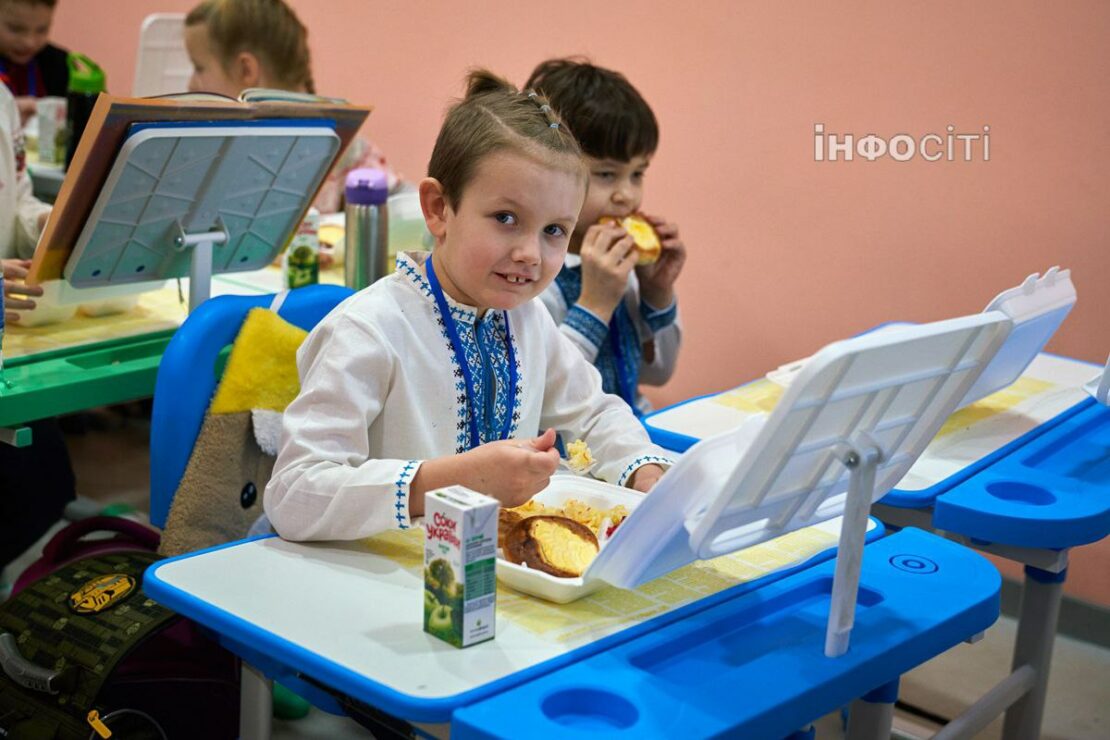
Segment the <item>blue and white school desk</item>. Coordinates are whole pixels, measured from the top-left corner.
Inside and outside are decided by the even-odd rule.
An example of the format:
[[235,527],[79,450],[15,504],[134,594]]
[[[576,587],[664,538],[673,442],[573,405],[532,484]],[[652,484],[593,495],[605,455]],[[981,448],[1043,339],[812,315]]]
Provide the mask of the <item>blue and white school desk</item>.
[[[996,714],[1006,709],[1005,738],[1032,738],[1039,734],[1056,623],[1070,548],[1098,540],[1110,533],[1110,469],[1106,453],[1110,414],[1090,398],[1082,387],[1098,369],[1089,363],[1041,353],[1011,386],[955,413],[898,486],[874,507],[874,513],[890,525],[942,530],[953,540],[1025,564],[1026,574],[1012,674],[1000,685],[991,708]],[[728,392],[694,399],[651,414],[644,421],[655,442],[681,450],[705,434],[718,433],[752,415],[772,409],[782,388],[763,378]],[[991,717],[977,712],[977,723]]]
[[[996,617],[999,577],[978,555],[924,533],[908,531],[865,547],[868,506],[902,477],[1001,347],[1012,326],[1008,317],[976,315],[909,329],[896,335],[862,337],[829,345],[807,366],[768,419],[707,442],[683,456],[639,503],[583,575],[586,585],[615,584],[563,606],[504,593],[498,606],[498,639],[459,652],[422,633],[418,617],[422,602],[422,531],[389,532],[357,545],[291,544],[269,537],[153,565],[144,586],[148,594],[225,636],[233,648],[269,676],[298,672],[404,719],[453,724],[458,732],[509,734],[479,717],[462,723],[456,713],[521,684],[636,639],[626,680],[608,686],[612,701],[590,701],[597,688],[572,689],[561,676],[557,690],[534,694],[552,726],[534,725],[540,733],[601,725],[641,735],[752,733],[770,738],[786,734],[855,697],[872,694],[853,716],[860,736],[877,737],[890,732],[890,710],[900,673],[984,629]],[[713,674],[731,677],[747,696],[740,704],[708,698],[703,681]],[[670,706],[642,705],[641,688],[653,676],[673,699]],[[827,549],[837,539],[837,562],[806,567],[781,581],[781,568],[800,566]],[[246,719],[268,720],[247,701]],[[601,710],[608,703],[624,708],[616,718]],[[244,688],[253,697],[260,682],[247,679]],[[673,722],[697,707],[697,718]]]
[[[912,528],[866,545],[860,585],[860,606],[848,654],[828,659],[823,653],[833,568],[829,546],[835,543],[835,527],[815,532],[803,531],[712,562],[690,566],[633,591],[607,589],[565,606],[547,603],[504,589],[499,590],[497,638],[462,651],[422,632],[422,542],[419,532],[397,532],[362,543],[296,544],[269,536],[168,560],[149,570],[143,587],[150,596],[219,633],[228,646],[273,679],[299,674],[439,734],[449,729],[455,737],[592,736],[597,731],[633,737],[730,735],[757,738],[780,738],[860,696],[873,694],[853,712],[858,737],[880,737],[885,723],[868,712],[885,712],[900,674],[986,629],[997,618],[1000,577],[979,554]],[[266,703],[245,712],[243,737],[267,737],[269,722]],[[769,564],[780,562],[785,553],[802,560],[786,570],[760,576]]]

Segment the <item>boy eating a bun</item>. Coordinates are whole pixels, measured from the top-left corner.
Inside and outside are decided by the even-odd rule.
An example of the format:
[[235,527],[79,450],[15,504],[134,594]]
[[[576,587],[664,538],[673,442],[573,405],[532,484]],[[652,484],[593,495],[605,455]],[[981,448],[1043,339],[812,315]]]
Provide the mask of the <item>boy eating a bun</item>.
[[658,125],[650,106],[622,74],[576,59],[554,59],[539,63],[524,87],[544,95],[570,128],[583,151],[590,170],[586,200],[571,238],[565,265],[541,298],[564,333],[599,370],[605,391],[622,397],[639,416],[651,408],[639,391],[639,384],[661,385],[669,381],[675,366],[681,337],[674,287],[687,253],[674,223],[640,212],[646,170],[658,146]]

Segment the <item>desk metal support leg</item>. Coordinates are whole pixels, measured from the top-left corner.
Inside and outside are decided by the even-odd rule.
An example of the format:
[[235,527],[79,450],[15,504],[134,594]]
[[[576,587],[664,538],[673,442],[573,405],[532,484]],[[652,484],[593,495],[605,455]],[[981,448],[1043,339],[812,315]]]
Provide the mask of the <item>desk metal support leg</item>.
[[239,735],[241,740],[268,740],[271,734],[272,716],[272,682],[261,671],[243,661],[241,671],[241,687]]
[[[29,446],[32,442],[32,428],[27,426],[12,428],[0,427],[0,444],[7,444],[17,448],[21,448]],[[3,382],[1,378],[0,382]]]
[[1040,736],[1050,666],[1066,570],[1060,573],[1051,573],[1027,565],[1012,667],[1016,671],[1023,666],[1030,666],[1035,672],[1035,681],[1027,694],[1012,705],[1006,713],[1003,730],[1004,740],[1034,740]]
[[882,449],[864,434],[860,438],[839,446],[835,453],[850,472],[849,483],[836,559],[830,604],[830,613],[826,634],[825,657],[837,657],[847,652],[856,609],[861,563],[866,535],[867,521],[872,502],[877,465],[882,461]]
[[886,740],[891,737],[895,704],[898,694],[899,681],[895,680],[853,701],[850,706],[846,740]]

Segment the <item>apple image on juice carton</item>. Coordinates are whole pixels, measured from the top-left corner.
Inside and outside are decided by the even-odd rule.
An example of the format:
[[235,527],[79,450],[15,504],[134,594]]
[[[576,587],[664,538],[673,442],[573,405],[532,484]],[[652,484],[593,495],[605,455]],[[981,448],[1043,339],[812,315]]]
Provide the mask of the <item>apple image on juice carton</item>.
[[424,594],[424,631],[456,647],[465,647],[493,638],[495,634],[496,568],[499,504],[497,500],[460,486],[452,486],[427,493],[425,503]]

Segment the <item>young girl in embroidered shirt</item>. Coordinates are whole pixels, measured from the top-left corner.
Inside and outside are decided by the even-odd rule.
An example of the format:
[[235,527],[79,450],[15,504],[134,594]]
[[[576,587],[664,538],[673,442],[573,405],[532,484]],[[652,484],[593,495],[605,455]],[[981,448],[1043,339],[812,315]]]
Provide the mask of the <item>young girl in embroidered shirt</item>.
[[534,300],[558,273],[586,193],[586,173],[577,144],[540,96],[519,92],[487,72],[472,73],[466,97],[448,112],[419,191],[426,222],[436,242],[432,253],[399,254],[398,271],[345,301],[318,325],[298,352],[301,392],[285,411],[280,449],[264,500],[265,512],[276,531],[288,539],[357,539],[394,527],[405,527],[424,511],[424,493],[448,484],[463,484],[515,507],[545,487],[556,468],[555,431],[586,441],[599,461],[595,475],[646,492],[669,464],[622,400],[602,392],[599,374],[557,329],[544,306]]
[[622,396],[638,414],[651,410],[638,385],[663,385],[674,372],[681,338],[674,287],[687,253],[674,223],[644,214],[657,231],[663,248],[658,262],[638,267],[631,237],[620,226],[598,224],[600,217],[623,218],[639,210],[644,190],[644,176],[657,147],[659,134],[655,116],[643,97],[622,74],[574,59],[554,59],[538,64],[525,86],[543,94],[570,127],[586,157],[590,173],[589,193],[570,243],[566,264],[541,298],[562,331],[601,372],[604,390]]

